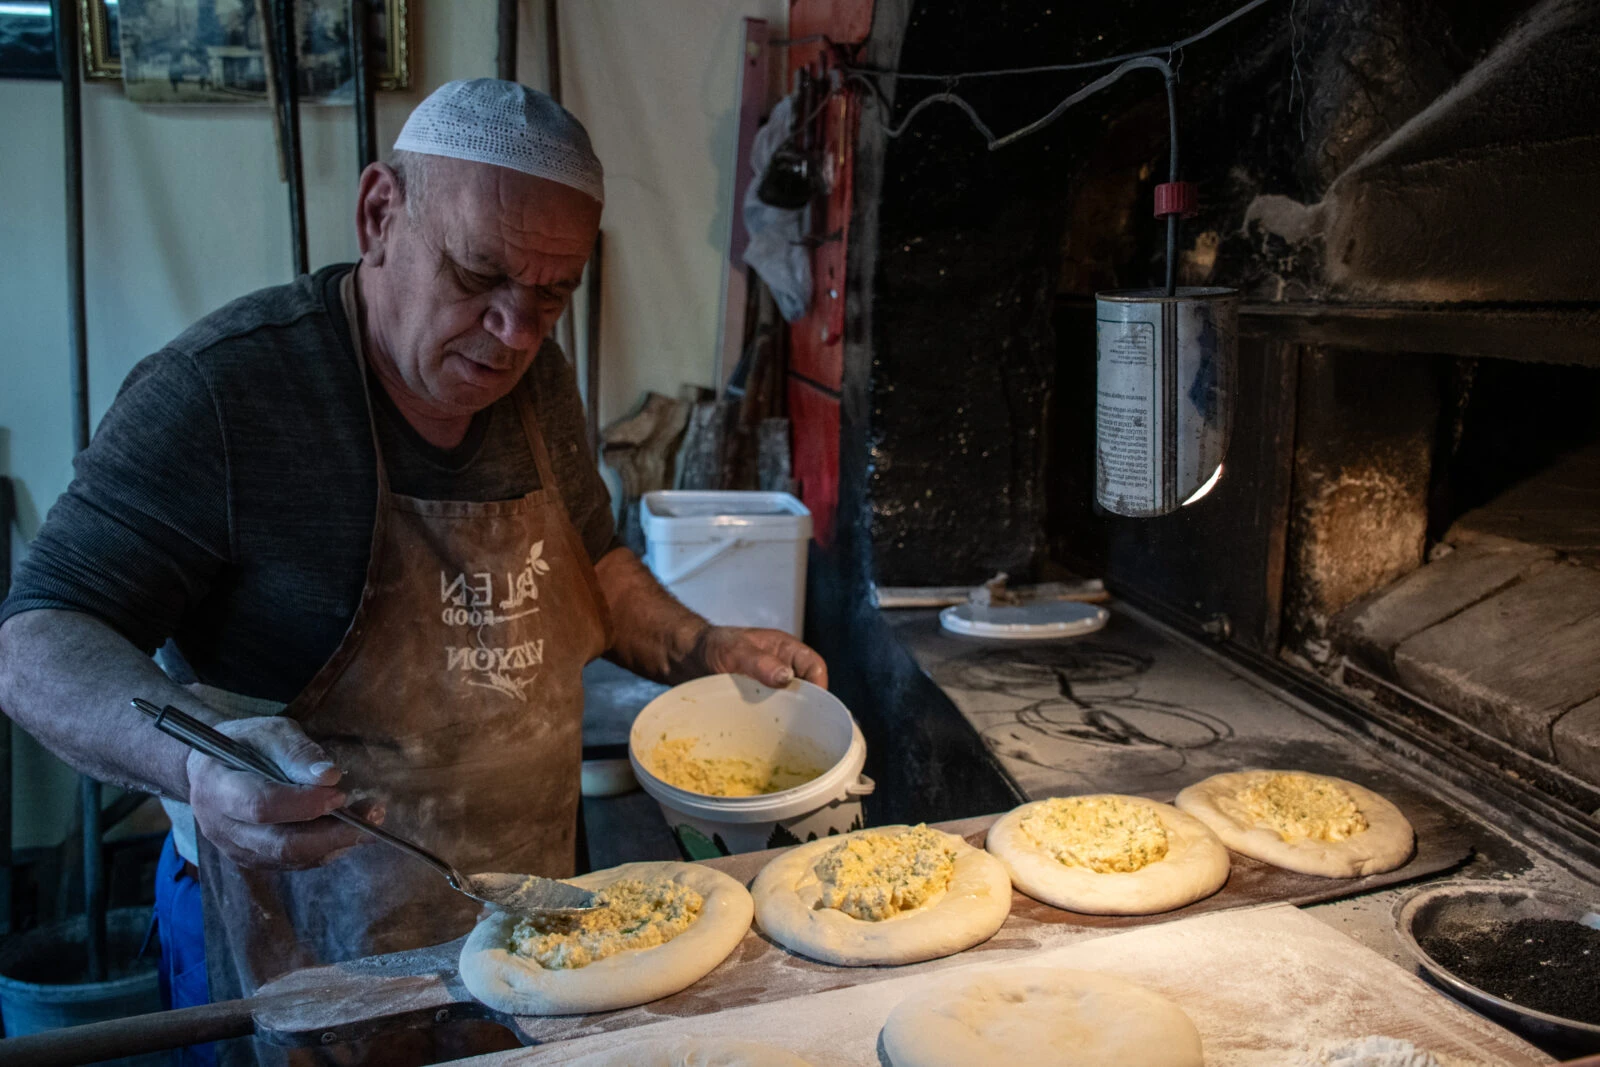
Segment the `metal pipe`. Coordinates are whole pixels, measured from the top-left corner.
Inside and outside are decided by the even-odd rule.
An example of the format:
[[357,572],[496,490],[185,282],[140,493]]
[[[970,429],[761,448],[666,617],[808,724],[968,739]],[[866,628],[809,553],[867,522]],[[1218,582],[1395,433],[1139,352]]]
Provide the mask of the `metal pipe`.
[[[89,443],[88,375],[84,262],[81,94],[79,75],[79,39],[76,5],[59,0],[54,6],[58,71],[62,86],[65,198],[68,281],[68,338],[71,357],[71,381],[74,452],[82,451]],[[99,817],[100,785],[93,778],[80,776],[80,796],[83,806],[81,836],[89,981],[104,981],[107,972],[104,886]]]
[[81,97],[78,61],[79,40],[76,5],[58,0],[54,6],[58,70],[62,81],[68,297],[68,339],[71,356],[71,379],[74,450],[81,451],[89,442],[88,378],[84,263]]
[[[10,718],[0,714],[0,930],[10,933],[13,928],[12,904],[14,879],[12,826],[13,788],[12,763],[12,726]],[[11,567],[11,530],[15,513],[15,499],[11,480],[0,474],[0,602],[9,594]]]
[[283,110],[285,146],[288,163],[289,205],[292,229],[294,268],[296,276],[309,273],[306,221],[304,206],[304,182],[299,117],[298,48],[294,6],[295,0],[275,0],[280,104]]
[[106,914],[105,883],[101,834],[101,783],[84,774],[79,780],[82,817],[83,876],[87,932],[88,982],[104,982],[107,977]]
[[[1167,65],[1163,70],[1169,122],[1169,183],[1177,183],[1179,179],[1179,148],[1176,91],[1176,72]],[[1165,288],[1167,297],[1174,296],[1176,287],[1176,268],[1179,218],[1178,214],[1168,214],[1167,219],[1165,262]]]
[[353,85],[353,102],[357,131],[358,170],[363,170],[377,159],[375,113],[375,95],[370,62],[370,30],[371,20],[368,0],[350,0],[349,17],[350,54]]
[[517,81],[517,45],[519,0],[498,0],[497,21],[497,78],[508,81]]
[[558,0],[546,0],[546,42],[548,77],[548,94],[558,103],[562,103]]
[[587,327],[585,342],[585,402],[591,455],[597,461],[600,455],[599,403],[603,252],[604,237],[603,231],[597,234],[590,260],[585,288],[586,294]]

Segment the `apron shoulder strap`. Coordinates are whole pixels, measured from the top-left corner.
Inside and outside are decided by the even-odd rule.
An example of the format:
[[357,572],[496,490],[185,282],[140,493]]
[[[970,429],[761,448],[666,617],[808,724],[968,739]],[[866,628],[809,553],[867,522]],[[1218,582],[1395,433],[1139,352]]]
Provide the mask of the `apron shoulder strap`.
[[533,387],[530,380],[532,372],[531,368],[517,384],[513,391],[516,408],[539,475],[541,488],[549,492],[565,512],[565,502],[555,475],[546,443],[540,428],[533,399]]

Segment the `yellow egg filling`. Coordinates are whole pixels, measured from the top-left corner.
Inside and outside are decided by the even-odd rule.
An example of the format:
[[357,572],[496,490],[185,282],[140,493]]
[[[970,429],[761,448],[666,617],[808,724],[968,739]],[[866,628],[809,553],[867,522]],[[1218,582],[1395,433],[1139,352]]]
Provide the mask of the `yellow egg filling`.
[[1132,873],[1164,858],[1168,850],[1168,834],[1157,813],[1148,807],[1114,796],[1050,798],[1025,814],[1020,821],[1021,831],[1041,849],[1064,865],[1102,873]]
[[673,881],[644,882],[638,879],[620,879],[596,894],[604,906],[572,916],[528,916],[516,924],[508,951],[533,960],[546,969],[577,969],[621,952],[656,947],[680,935],[698,919],[705,901],[696,890]]
[[1353,797],[1336,783],[1320,777],[1298,772],[1286,772],[1272,775],[1240,791],[1235,798],[1255,821],[1277,832],[1283,840],[1304,839],[1332,842],[1342,841],[1368,828],[1368,823]]
[[660,741],[644,761],[650,772],[663,781],[675,787],[710,796],[733,797],[764,795],[796,787],[820,776],[824,770],[807,765],[797,765],[758,758],[696,757],[691,754],[700,739],[691,737]]
[[825,853],[812,868],[822,888],[817,908],[831,908],[862,921],[881,921],[923,905],[948,886],[953,875],[955,854],[942,835],[922,824],[899,832],[866,831],[842,842]]

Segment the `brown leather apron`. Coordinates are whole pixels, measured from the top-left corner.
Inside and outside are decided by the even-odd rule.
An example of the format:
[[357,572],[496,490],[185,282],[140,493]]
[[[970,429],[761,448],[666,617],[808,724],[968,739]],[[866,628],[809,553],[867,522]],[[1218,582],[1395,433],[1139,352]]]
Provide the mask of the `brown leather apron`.
[[[380,450],[376,520],[362,601],[337,651],[281,713],[294,717],[340,766],[353,800],[379,797],[387,811],[385,826],[434,850],[465,872],[506,871],[564,877],[572,875],[581,760],[582,668],[610,645],[609,620],[593,567],[562,501],[526,390],[517,386],[517,409],[540,475],[540,489],[520,499],[493,502],[425,501],[392,493]],[[469,932],[479,909],[425,864],[378,843],[366,844],[315,870],[284,872],[241,869],[200,838],[209,974],[214,999],[252,994],[262,983],[294,969],[440,943]],[[397,1049],[355,1051],[353,1060],[390,1063],[413,1058]],[[247,1062],[250,1050],[235,1042],[225,1058]],[[257,1048],[260,1059],[278,1058],[272,1050]]]

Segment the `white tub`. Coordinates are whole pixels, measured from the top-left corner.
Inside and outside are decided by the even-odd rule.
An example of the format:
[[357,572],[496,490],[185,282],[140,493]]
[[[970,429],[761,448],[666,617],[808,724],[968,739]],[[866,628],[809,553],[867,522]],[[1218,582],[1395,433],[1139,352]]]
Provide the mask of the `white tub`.
[[641,524],[647,545],[645,561],[658,580],[691,609],[718,625],[776,628],[800,637],[803,624],[807,553],[812,530],[811,514],[799,500],[787,493],[740,491],[658,491],[645,494],[641,506]]
[[[714,675],[673,688],[646,705],[634,722],[629,743],[630,762],[642,788],[658,802],[684,853],[695,860],[793,844],[862,828],[861,799],[876,787],[863,773],[866,744],[848,709],[824,689],[800,680],[778,691],[743,676]],[[641,758],[662,741],[686,737],[698,739],[691,755],[704,758],[728,757],[774,759],[796,751],[829,768],[817,778],[782,792],[750,797],[715,797],[675,788],[651,774]]]

